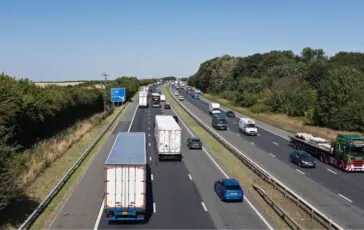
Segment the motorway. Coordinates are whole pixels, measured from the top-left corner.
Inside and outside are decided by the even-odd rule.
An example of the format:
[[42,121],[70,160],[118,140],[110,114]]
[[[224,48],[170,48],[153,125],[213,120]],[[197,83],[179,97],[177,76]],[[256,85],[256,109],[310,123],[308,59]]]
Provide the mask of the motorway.
[[[192,133],[180,122],[179,123],[183,131],[182,136],[182,151],[184,159],[180,162],[167,161],[159,162],[156,153],[154,134],[154,115],[159,114],[173,114],[173,111],[162,108],[153,108],[141,109],[137,108],[138,99],[136,98],[126,109],[119,122],[77,184],[48,227],[52,229],[169,229],[261,229],[272,228],[256,208],[253,208],[246,203],[224,203],[220,201],[213,190],[213,182],[218,179],[223,178],[226,174],[210,157],[207,152],[200,150],[189,150],[186,146],[186,140]],[[131,224],[125,225],[114,223],[109,225],[102,211],[103,207],[104,185],[104,164],[117,133],[118,132],[145,132],[147,139],[147,157],[149,168],[148,172],[149,176],[147,192],[147,203],[148,221],[144,224]]]
[[[292,150],[287,137],[287,132],[281,131],[261,122],[257,122],[259,135],[257,136],[246,136],[238,131],[238,118],[229,118],[229,123],[228,131],[216,131],[222,137],[265,169],[285,184],[339,224],[346,228],[356,229],[360,228],[364,228],[364,200],[362,199],[364,190],[364,175],[359,173],[345,173],[329,165],[318,162],[316,169],[302,169],[293,164],[288,161],[288,156]],[[195,100],[183,90],[179,90],[180,94],[184,96],[185,100],[182,103],[186,108],[202,120],[207,125],[211,126],[211,117],[208,113],[208,104],[209,100],[201,97],[201,100]],[[237,113],[235,114],[240,117],[247,117]],[[227,108],[222,107],[226,112]]]

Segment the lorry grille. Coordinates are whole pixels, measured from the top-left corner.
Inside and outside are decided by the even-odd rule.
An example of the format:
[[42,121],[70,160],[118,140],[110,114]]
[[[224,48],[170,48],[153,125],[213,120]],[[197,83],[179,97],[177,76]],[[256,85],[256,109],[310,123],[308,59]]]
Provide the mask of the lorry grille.
[[364,164],[364,160],[352,160],[350,161],[351,165],[353,165],[355,167],[362,167]]

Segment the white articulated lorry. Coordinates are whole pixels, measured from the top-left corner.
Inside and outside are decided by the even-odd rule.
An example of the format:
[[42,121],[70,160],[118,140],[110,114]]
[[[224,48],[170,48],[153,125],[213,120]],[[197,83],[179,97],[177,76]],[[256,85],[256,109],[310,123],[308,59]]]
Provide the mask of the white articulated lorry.
[[105,163],[105,193],[104,200],[105,204],[104,209],[108,221],[144,221],[146,212],[146,190],[147,180],[146,147],[145,132],[120,132],[118,134]]
[[147,108],[148,106],[148,94],[145,92],[139,92],[139,108]]
[[221,114],[220,108],[220,104],[218,103],[210,103],[209,106],[209,114],[213,115],[216,114]]
[[155,130],[156,146],[158,154],[159,160],[168,159],[182,160],[181,145],[181,133],[182,131],[180,127],[173,117],[172,115],[155,115]]

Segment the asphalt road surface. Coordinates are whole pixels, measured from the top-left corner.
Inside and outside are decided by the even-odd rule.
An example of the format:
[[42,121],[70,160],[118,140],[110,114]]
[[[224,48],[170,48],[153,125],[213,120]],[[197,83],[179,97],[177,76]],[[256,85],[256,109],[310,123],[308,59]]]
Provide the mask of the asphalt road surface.
[[[219,229],[223,228],[240,229],[267,229],[266,220],[258,215],[256,211],[245,203],[224,203],[220,201],[214,192],[212,186],[214,181],[224,176],[203,150],[188,150],[185,145],[186,139],[189,134],[180,122],[180,126],[183,130],[183,154],[185,159],[181,162],[159,162],[156,153],[154,134],[154,115],[159,114],[171,114],[173,110],[166,110],[157,108],[137,109],[137,98],[127,108],[120,121],[76,186],[49,226],[50,229],[90,229],[94,228],[101,229]],[[148,141],[147,150],[147,157],[150,168],[147,196],[147,210],[150,218],[146,224],[109,224],[102,211],[104,187],[104,164],[117,132],[145,132]]]
[[[293,164],[288,161],[288,156],[292,150],[287,139],[289,133],[279,130],[261,122],[257,122],[259,135],[257,136],[246,136],[238,131],[238,118],[229,118],[229,124],[228,131],[216,131],[238,149],[275,176],[308,201],[345,228],[364,228],[364,200],[362,199],[364,190],[364,175],[359,173],[348,173],[342,172],[331,166],[318,162],[316,169],[302,169]],[[186,99],[181,103],[188,108],[192,113],[196,115],[208,125],[211,126],[211,117],[208,113],[208,99],[195,100],[180,88],[179,92]],[[240,117],[244,117],[243,115],[236,113]],[[222,109],[227,110],[224,106]]]

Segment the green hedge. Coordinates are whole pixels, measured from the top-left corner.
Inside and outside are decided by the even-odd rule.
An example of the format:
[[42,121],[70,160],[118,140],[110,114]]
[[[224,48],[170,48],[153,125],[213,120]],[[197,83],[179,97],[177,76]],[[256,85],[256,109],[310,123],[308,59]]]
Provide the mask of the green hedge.
[[188,84],[200,88],[203,92],[217,95],[231,101],[236,105],[250,108],[256,112],[269,112],[282,113],[292,116],[305,117],[308,123],[340,130],[364,131],[364,53],[353,53],[339,52],[334,57],[328,58],[322,49],[304,48],[299,56],[294,55],[292,51],[272,51],[268,53],[251,55],[246,57],[234,57],[226,55],[221,57],[216,57],[201,64],[196,74],[188,78]]

